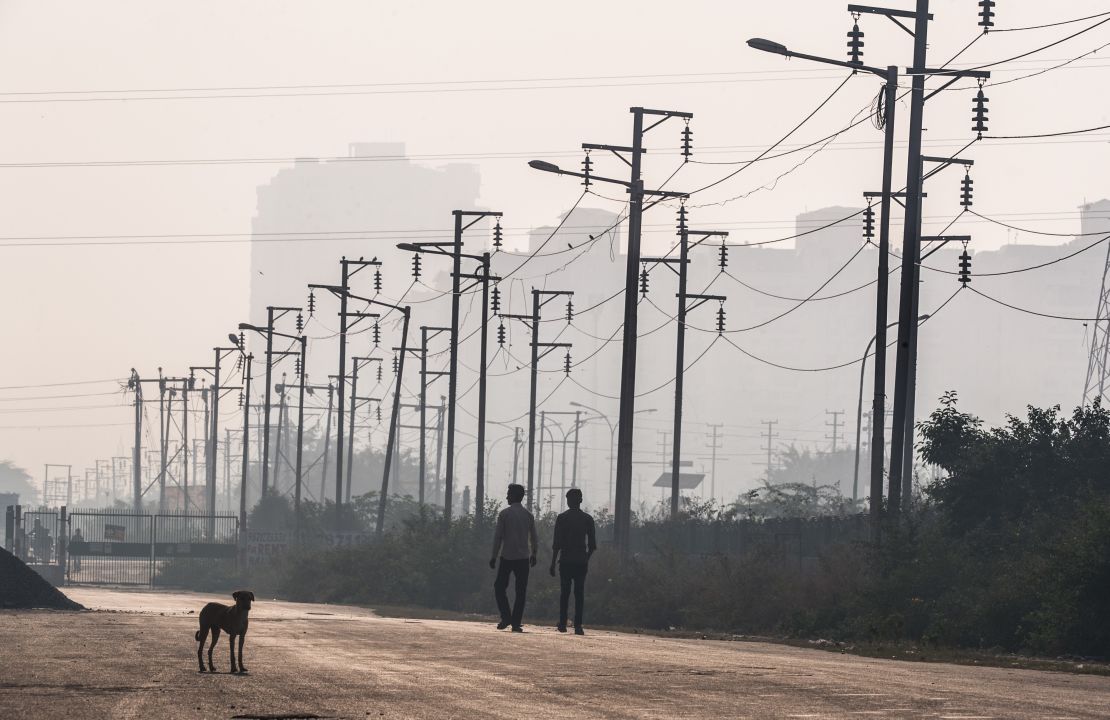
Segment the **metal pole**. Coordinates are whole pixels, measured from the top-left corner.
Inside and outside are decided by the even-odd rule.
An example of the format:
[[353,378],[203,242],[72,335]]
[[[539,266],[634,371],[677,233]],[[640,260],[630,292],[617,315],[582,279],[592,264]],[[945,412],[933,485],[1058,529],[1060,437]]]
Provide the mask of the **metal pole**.
[[435,486],[437,496],[441,497],[441,480],[442,476],[441,472],[443,451],[444,417],[446,409],[445,403],[446,401],[445,396],[441,396],[441,404],[438,409],[437,422],[436,481]]
[[[872,346],[877,339],[874,335],[868,344],[861,362],[859,394],[857,408],[856,446],[855,451],[853,486],[853,492],[852,496],[853,502],[858,501],[859,469],[861,450],[860,444],[861,438],[863,391],[867,358],[870,353]],[[874,445],[870,451],[874,453]],[[874,520],[874,512],[872,512],[872,519]]]
[[355,432],[355,423],[357,404],[357,386],[360,362],[360,358],[354,357],[352,361],[351,376],[350,380],[351,390],[349,416],[349,423],[346,453],[347,453],[346,478],[346,488],[344,499],[346,503],[350,503],[352,479],[353,457],[353,447]]
[[[898,66],[888,66],[884,99],[885,113],[884,156],[880,218],[880,235],[877,273],[874,384],[872,407],[872,430],[870,446],[870,498],[869,511],[873,535],[876,539],[882,514],[885,444],[886,358],[889,293],[889,276],[890,218],[892,199],[893,154],[898,78]],[[853,486],[853,500],[857,500],[859,439],[857,430],[857,462],[856,479]]]
[[325,426],[325,432],[322,465],[320,497],[321,506],[326,503],[326,484],[331,435],[331,428],[333,408],[334,392],[335,388],[329,382],[328,389],[328,401]]
[[343,480],[343,448],[344,388],[346,368],[347,312],[348,303],[349,269],[347,260],[344,256],[341,260],[342,276],[341,282],[340,313],[339,363],[337,386],[336,468],[336,483],[335,499],[336,511],[335,530],[339,532],[342,528]]
[[427,360],[428,326],[421,326],[421,350],[419,411],[420,415],[419,462],[418,487],[418,500],[420,507],[425,504],[426,465],[427,399]]
[[215,527],[218,448],[219,404],[221,389],[221,348],[215,348],[215,359],[213,377],[211,411],[211,440],[209,444],[210,450],[208,461],[208,482],[207,513],[209,517],[209,538],[214,537]]
[[906,398],[906,416],[902,463],[901,490],[901,509],[905,514],[911,511],[915,428],[915,406],[918,348],[918,338],[920,291],[920,267],[915,264],[915,289],[912,307],[913,322],[910,335],[909,364]]
[[[410,309],[406,307],[402,309],[403,315],[402,336],[390,423],[384,460],[383,475],[376,528],[376,532],[379,536],[383,533],[389,486],[389,476],[399,428],[401,399],[404,367],[406,357],[408,353],[407,346],[408,332],[410,317]],[[450,523],[450,513],[446,512],[445,519]]]
[[273,461],[273,476],[272,489],[275,494],[280,494],[279,482],[281,462],[283,453],[285,434],[287,406],[286,401],[287,385],[285,381],[285,375],[283,374],[281,386],[279,406],[279,413],[275,440],[276,444]]
[[540,445],[539,450],[537,480],[535,491],[537,499],[536,506],[542,508],[543,465],[544,447],[544,434],[546,426],[546,413],[541,410],[540,417],[540,422],[539,441]]
[[673,441],[670,507],[670,517],[672,521],[677,520],[679,508],[681,435],[683,402],[684,360],[688,249],[688,231],[684,206],[680,211],[680,248],[678,302],[676,356],[675,396],[674,405]]
[[188,398],[190,379],[185,384],[182,390],[182,433],[183,477],[182,489],[183,493],[183,513],[188,515],[189,509],[189,489],[188,485],[189,477],[189,458],[190,450],[188,432],[189,421]]
[[482,520],[485,497],[485,448],[487,389],[487,351],[490,257],[490,252],[483,252],[482,257],[482,300],[480,341],[479,389],[477,428],[477,451],[475,493],[475,519],[479,524]]
[[572,474],[571,487],[577,487],[577,479],[579,448],[579,431],[581,423],[580,419],[581,411],[575,411],[575,424],[573,446],[573,455]]
[[536,425],[535,420],[537,399],[538,365],[539,301],[539,291],[533,288],[532,331],[530,375],[529,427],[527,489],[527,504],[529,510],[535,510],[534,495],[535,479],[535,445]]
[[[895,379],[894,410],[891,439],[891,457],[887,509],[890,516],[897,517],[901,506],[903,444],[906,436],[907,402],[911,368],[911,347],[913,327],[915,323],[914,298],[917,292],[917,265],[920,255],[920,222],[922,175],[921,148],[924,101],[925,74],[916,71],[912,80],[907,158],[907,173],[897,348]],[[917,0],[914,39],[914,71],[924,70],[926,66],[929,0]]]
[[637,287],[640,253],[642,210],[644,191],[641,175],[641,165],[643,122],[643,108],[633,108],[633,130],[631,159],[631,185],[629,189],[628,238],[624,308],[622,356],[616,479],[615,537],[622,560],[627,557],[629,549],[631,514],[632,464],[634,426],[637,343]]
[[261,484],[260,499],[265,496],[269,488],[269,457],[270,435],[270,419],[272,399],[272,383],[274,306],[267,306],[267,331],[266,336],[264,404],[263,409],[264,416],[263,423],[263,443],[261,463]]
[[521,445],[520,436],[521,427],[514,427],[514,449],[513,456],[512,479],[512,483],[516,484],[517,480],[519,461],[519,454]]
[[250,432],[249,421],[253,354],[247,354],[246,361],[244,387],[243,424],[241,476],[240,485],[240,506],[239,510],[240,520],[240,529],[245,531],[247,524],[247,494],[249,470],[249,436]]
[[294,537],[299,543],[302,485],[304,409],[305,399],[307,338],[303,336],[300,339],[301,348],[300,361],[298,410],[295,467],[294,521]]
[[462,247],[462,212],[455,210],[454,215],[454,242],[452,248],[453,269],[452,274],[451,329],[449,344],[449,383],[447,413],[447,435],[444,510],[444,518],[449,523],[451,519],[452,510],[455,452],[455,426],[457,391],[458,339],[460,302],[461,249]]
[[165,382],[159,370],[159,438],[160,460],[159,485],[159,500],[158,505],[159,513],[166,513],[166,500],[165,496],[166,486],[167,454],[168,430],[166,426],[166,418],[165,397],[166,391]]
[[[142,390],[141,379],[136,371],[132,368],[132,380],[134,384],[135,396],[134,406],[135,410],[134,423],[133,470],[133,508],[135,513],[141,513],[142,509],[141,446],[142,412]],[[44,504],[46,499],[44,492]]]

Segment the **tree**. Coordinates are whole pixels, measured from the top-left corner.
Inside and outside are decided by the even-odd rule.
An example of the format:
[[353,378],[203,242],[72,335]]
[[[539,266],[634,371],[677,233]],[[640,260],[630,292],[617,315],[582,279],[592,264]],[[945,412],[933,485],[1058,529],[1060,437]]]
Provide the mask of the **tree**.
[[20,502],[24,504],[30,504],[38,495],[37,491],[33,488],[31,475],[24,469],[7,460],[0,461],[0,493],[13,493],[20,496]]

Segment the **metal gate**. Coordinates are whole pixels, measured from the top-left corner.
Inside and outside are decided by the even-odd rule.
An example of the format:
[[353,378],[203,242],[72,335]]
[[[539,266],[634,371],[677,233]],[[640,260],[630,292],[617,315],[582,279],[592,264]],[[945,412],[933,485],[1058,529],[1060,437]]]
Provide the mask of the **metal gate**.
[[69,525],[66,579],[71,584],[126,585],[155,586],[159,573],[171,568],[181,575],[222,560],[236,563],[238,556],[238,517],[234,515],[219,516],[177,515],[150,515],[121,512],[74,512],[69,517]]
[[74,512],[69,515],[68,558],[66,573],[67,582],[71,584],[151,585],[153,576],[152,547],[154,542],[153,527],[153,516],[126,512]]

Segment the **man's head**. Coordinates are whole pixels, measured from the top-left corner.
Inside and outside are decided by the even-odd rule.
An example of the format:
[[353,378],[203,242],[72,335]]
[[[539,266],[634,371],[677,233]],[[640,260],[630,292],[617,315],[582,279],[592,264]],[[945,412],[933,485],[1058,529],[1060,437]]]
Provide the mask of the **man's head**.
[[566,499],[567,503],[570,508],[578,508],[581,506],[583,499],[582,491],[578,488],[572,488],[566,492]]
[[520,503],[525,498],[525,489],[522,485],[513,483],[508,485],[507,494],[507,499],[510,504]]

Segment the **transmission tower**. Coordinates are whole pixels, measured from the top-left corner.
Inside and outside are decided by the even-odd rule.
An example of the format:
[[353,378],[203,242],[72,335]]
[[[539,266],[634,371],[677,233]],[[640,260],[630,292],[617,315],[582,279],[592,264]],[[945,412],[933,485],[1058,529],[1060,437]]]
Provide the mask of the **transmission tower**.
[[1083,404],[1085,405],[1101,400],[1105,406],[1110,400],[1110,248],[1108,248],[1101,285],[1090,347],[1088,365],[1083,395]]

